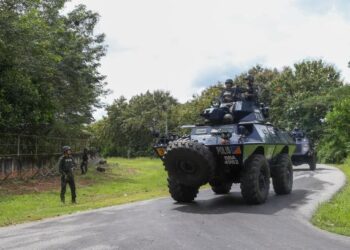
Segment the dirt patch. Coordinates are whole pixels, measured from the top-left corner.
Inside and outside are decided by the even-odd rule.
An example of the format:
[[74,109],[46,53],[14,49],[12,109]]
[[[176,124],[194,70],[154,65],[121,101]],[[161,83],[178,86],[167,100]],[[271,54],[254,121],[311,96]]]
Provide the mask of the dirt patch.
[[128,168],[124,170],[127,172],[125,173],[132,175],[134,175],[138,173],[138,171],[136,169],[132,168]]
[[[58,190],[60,189],[60,176],[55,176],[53,177],[47,177],[43,179],[16,180],[10,180],[3,182],[0,186],[0,194],[7,195],[19,195],[24,194],[35,193]],[[78,186],[89,186],[94,182],[91,180],[81,179],[75,178]]]
[[[46,177],[37,178],[31,179],[9,179],[5,181],[0,182],[0,195],[18,195],[51,191],[60,191],[60,176],[48,176]],[[121,168],[116,171],[111,170],[114,168],[119,168],[119,165],[109,164],[106,167],[106,172],[103,173],[95,172],[93,177],[90,175],[82,177],[78,169],[75,174],[75,179],[77,187],[80,188],[93,185],[93,184],[102,182],[111,181],[124,181],[128,179],[128,177],[139,173],[135,168],[127,167],[129,168]],[[89,167],[89,171],[96,171],[94,166]]]

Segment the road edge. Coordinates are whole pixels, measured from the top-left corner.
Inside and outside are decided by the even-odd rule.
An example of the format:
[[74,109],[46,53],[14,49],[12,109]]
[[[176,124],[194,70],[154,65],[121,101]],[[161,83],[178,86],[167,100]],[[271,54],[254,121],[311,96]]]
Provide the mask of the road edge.
[[313,176],[313,177],[325,183],[325,187],[321,191],[313,193],[306,197],[309,200],[307,204],[301,206],[297,209],[298,213],[297,219],[311,230],[315,230],[324,235],[332,238],[338,240],[345,241],[350,244],[350,237],[332,232],[322,229],[318,227],[311,222],[312,217],[318,210],[320,205],[328,202],[344,187],[347,182],[347,178],[345,174],[338,168],[331,166],[323,164],[317,164],[317,168],[321,168],[330,170],[328,174],[317,173],[317,171]]
[[[327,165],[322,164],[318,164],[317,167],[330,170],[326,175],[323,170],[319,173],[316,171],[311,172],[313,177],[325,183],[323,188],[319,191],[311,194],[306,197],[308,200],[307,204],[300,206],[297,210],[297,217],[299,221],[308,226],[319,231],[329,234],[341,237],[345,237],[350,239],[350,237],[345,236],[326,231],[317,227],[311,223],[311,219],[314,214],[317,210],[320,204],[324,203],[330,200],[336,193],[340,191],[342,187],[346,184],[346,177],[344,173],[338,168]],[[57,216],[35,221],[22,223],[3,227],[0,227],[0,231],[13,229],[24,228],[40,223],[44,223],[58,220],[71,217],[80,214],[84,214],[93,213],[97,211],[101,211],[108,210],[112,208],[118,210],[124,209],[129,207],[138,206],[142,206],[148,203],[158,200],[164,199],[168,199],[170,197],[163,197],[165,196],[147,200],[139,201],[117,205],[82,211],[80,211],[69,214]]]
[[[303,217],[309,221],[315,213],[320,205],[331,200],[335,194],[339,192],[346,184],[346,177],[344,173],[339,169],[335,167],[323,164],[318,164],[316,168],[321,168],[323,169],[321,173],[317,173],[317,169],[313,174],[313,177],[319,180],[325,184],[322,190],[311,194],[306,197],[308,200],[307,204],[301,205],[297,210]],[[325,175],[324,170],[326,169],[330,170]]]

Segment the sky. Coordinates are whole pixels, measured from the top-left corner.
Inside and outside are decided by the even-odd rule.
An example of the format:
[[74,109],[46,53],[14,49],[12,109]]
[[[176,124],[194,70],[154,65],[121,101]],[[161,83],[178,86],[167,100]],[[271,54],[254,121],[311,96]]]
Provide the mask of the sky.
[[[108,87],[113,92],[103,100],[108,104],[123,94],[128,99],[134,95],[158,89],[170,91],[181,103],[191,99],[193,94],[198,94],[206,87],[244,72],[254,65],[280,69],[306,59],[322,59],[336,67],[342,74],[345,81],[350,82],[350,70],[347,66],[350,59],[350,0],[230,0],[73,0],[65,6],[68,11],[78,4],[85,4],[88,8],[99,13],[101,17],[97,29],[97,33],[106,33],[107,55],[102,61],[101,73],[107,76]],[[95,113],[95,118],[99,120],[105,113],[102,109]]]

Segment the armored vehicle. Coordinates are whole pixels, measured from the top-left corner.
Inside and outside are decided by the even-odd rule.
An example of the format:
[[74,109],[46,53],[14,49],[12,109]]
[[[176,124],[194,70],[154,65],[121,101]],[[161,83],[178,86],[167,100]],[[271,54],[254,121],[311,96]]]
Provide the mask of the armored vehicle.
[[296,144],[296,149],[291,159],[294,166],[295,165],[308,164],[310,169],[310,170],[314,171],[316,168],[316,153],[312,144],[303,131],[298,128],[295,128],[291,133],[291,135],[294,140]]
[[230,103],[221,103],[217,101],[200,115],[205,119],[205,124],[185,126],[182,127],[190,130],[190,135],[172,140],[160,140],[154,146],[154,150],[163,162],[168,175],[168,183],[169,191],[173,199],[179,202],[192,202],[198,193],[199,187],[208,183],[216,194],[224,194],[229,193],[233,183],[240,183],[241,193],[245,201],[249,204],[260,204],[265,202],[268,196],[271,176],[275,193],[279,195],[289,194],[292,190],[293,182],[293,171],[291,157],[295,149],[295,143],[288,133],[283,131],[264,121],[268,114],[268,108],[256,104],[256,102],[242,97],[241,100]]

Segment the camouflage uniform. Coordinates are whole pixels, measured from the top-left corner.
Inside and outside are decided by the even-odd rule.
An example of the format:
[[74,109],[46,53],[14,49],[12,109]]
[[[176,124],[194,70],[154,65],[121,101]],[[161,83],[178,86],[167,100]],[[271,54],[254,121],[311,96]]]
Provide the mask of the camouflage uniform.
[[[243,93],[242,89],[237,86],[233,87],[233,83],[232,79],[227,79],[225,83],[226,87],[222,92],[220,96],[220,101],[223,103],[229,103],[241,100],[241,94]],[[231,85],[231,87],[227,86],[230,85]]]
[[65,202],[65,196],[67,183],[69,185],[71,192],[72,198],[72,202],[75,203],[76,201],[76,190],[73,172],[73,167],[77,166],[72,156],[68,155],[63,155],[65,156],[62,156],[59,162],[59,172],[61,175],[61,192],[60,196],[62,202]]
[[222,92],[220,97],[220,101],[223,103],[228,103],[237,101],[241,100],[241,98],[242,90],[238,87],[233,87],[235,88],[228,89],[224,89]]
[[88,150],[86,149],[85,148],[82,156],[82,160],[80,168],[81,168],[81,174],[85,174],[87,173],[88,163]]
[[250,75],[244,79],[247,81],[248,89],[246,90],[247,94],[246,95],[246,99],[249,101],[257,102],[257,91],[253,84],[254,84],[254,77]]

